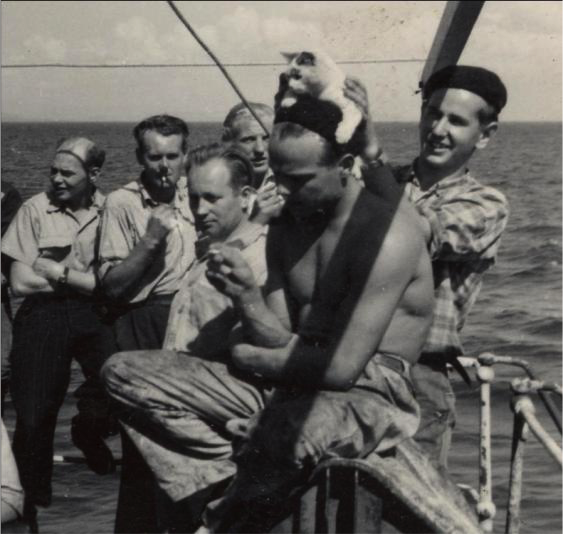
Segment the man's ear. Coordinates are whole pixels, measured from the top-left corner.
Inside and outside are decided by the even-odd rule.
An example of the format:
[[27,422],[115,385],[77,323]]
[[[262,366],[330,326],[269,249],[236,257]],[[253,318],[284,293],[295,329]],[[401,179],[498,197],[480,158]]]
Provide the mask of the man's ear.
[[338,162],[338,167],[343,171],[348,174],[353,168],[355,163],[355,159],[353,155],[348,153],[341,157],[339,161]]
[[91,184],[96,185],[98,177],[100,176],[101,172],[101,168],[99,167],[91,167],[88,172],[88,174],[89,180]]
[[478,150],[484,149],[487,145],[489,141],[494,134],[498,128],[498,122],[494,121],[481,127],[481,132],[480,137],[478,141],[475,146]]
[[253,187],[249,186],[243,186],[240,190],[239,195],[241,198],[241,206],[243,211],[249,215],[248,210],[253,206],[257,193]]

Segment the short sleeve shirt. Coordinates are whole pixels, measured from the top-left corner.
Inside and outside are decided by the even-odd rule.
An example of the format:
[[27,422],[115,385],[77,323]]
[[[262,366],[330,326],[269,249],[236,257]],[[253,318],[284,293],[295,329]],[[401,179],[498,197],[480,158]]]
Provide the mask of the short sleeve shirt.
[[[192,265],[182,283],[182,287],[173,300],[163,347],[170,350],[187,351],[200,357],[220,355],[228,351],[228,337],[239,318],[230,298],[224,295],[211,285],[206,275],[207,263],[207,255],[203,254]],[[233,234],[226,244],[238,248],[250,267],[259,286],[264,285],[267,273],[265,246],[267,231],[267,227],[251,224],[241,233]]]
[[104,201],[104,196],[95,190],[92,203],[86,212],[77,217],[71,210],[52,202],[48,194],[43,192],[27,200],[18,211],[2,240],[2,254],[31,267],[38,257],[45,257],[60,262],[71,269],[81,272],[93,272],[95,267],[95,246],[100,215]]
[[[107,198],[100,226],[99,257],[99,275],[103,279],[111,268],[126,259],[145,233],[152,213],[159,203],[153,200],[139,179],[109,194]],[[175,196],[171,205],[176,213],[176,227],[167,235],[161,258],[157,257],[138,283],[136,292],[128,298],[131,303],[141,302],[154,295],[174,294],[179,288],[180,281],[195,258],[196,231],[192,214],[189,207],[187,188],[187,179],[184,175],[178,182]]]

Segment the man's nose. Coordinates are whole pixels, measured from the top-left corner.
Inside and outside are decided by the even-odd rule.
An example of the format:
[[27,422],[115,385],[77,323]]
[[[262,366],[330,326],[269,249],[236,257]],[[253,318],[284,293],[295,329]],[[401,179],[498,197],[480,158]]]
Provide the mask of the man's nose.
[[195,209],[195,211],[196,215],[200,216],[204,216],[209,212],[209,208],[208,203],[204,201],[206,200],[201,200],[197,202]]
[[162,158],[159,162],[159,168],[165,170],[167,170],[169,167],[169,163],[167,159],[166,158]]
[[55,183],[59,184],[63,182],[63,175],[62,177],[61,173],[58,172],[51,175],[51,180],[54,184]]
[[259,139],[257,139],[254,145],[254,152],[258,154],[264,154],[266,147],[264,140],[263,141],[260,137]]
[[433,122],[431,131],[433,135],[440,137],[446,135],[447,131],[448,122],[446,117],[441,117],[443,118],[437,119]]

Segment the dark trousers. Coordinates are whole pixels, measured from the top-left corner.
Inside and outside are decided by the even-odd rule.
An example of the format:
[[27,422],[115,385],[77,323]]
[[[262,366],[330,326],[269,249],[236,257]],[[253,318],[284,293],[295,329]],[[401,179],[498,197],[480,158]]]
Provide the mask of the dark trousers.
[[[158,532],[156,485],[153,475],[135,446],[124,431],[122,431],[122,464],[120,486],[116,516],[115,533],[137,533]],[[163,345],[173,294],[151,298],[141,306],[134,306],[118,317],[114,324],[115,336],[119,351],[147,350],[160,349]],[[128,413],[120,413],[119,418],[128,418]]]
[[99,381],[99,372],[105,360],[115,351],[110,328],[102,324],[91,303],[86,297],[62,298],[34,296],[26,299],[18,311],[14,321],[11,361],[11,392],[16,414],[16,424],[13,449],[28,505],[49,505],[51,500],[51,481],[53,465],[53,442],[58,413],[62,405],[69,385],[72,357],[78,361],[89,384],[89,399],[78,407],[83,413],[95,407],[96,417],[105,410],[100,408],[100,404],[107,408],[108,401]]

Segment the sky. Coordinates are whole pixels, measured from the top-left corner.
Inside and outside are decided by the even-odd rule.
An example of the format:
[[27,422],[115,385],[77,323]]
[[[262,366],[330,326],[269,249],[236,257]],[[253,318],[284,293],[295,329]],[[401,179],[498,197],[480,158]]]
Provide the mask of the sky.
[[[280,51],[296,51],[310,47],[322,48],[336,60],[425,60],[446,2],[407,1],[397,2],[219,2],[177,1],[178,8],[223,62],[281,62]],[[207,63],[211,62],[164,1],[5,1],[1,2],[1,43],[2,65],[40,63],[110,63],[114,64],[179,63]],[[238,99],[217,68],[129,69],[2,69],[2,120],[135,121],[152,114],[167,112],[191,121],[221,121]],[[533,1],[525,2],[487,1],[459,62],[478,65],[497,71],[507,86],[509,98],[501,119],[509,121],[562,121],[562,11],[561,2]],[[424,63],[420,61],[341,66],[346,73],[362,79],[369,91],[372,114],[376,121],[416,121],[418,116],[419,98],[415,93]],[[272,103],[282,66],[228,68],[246,97],[251,100]]]

